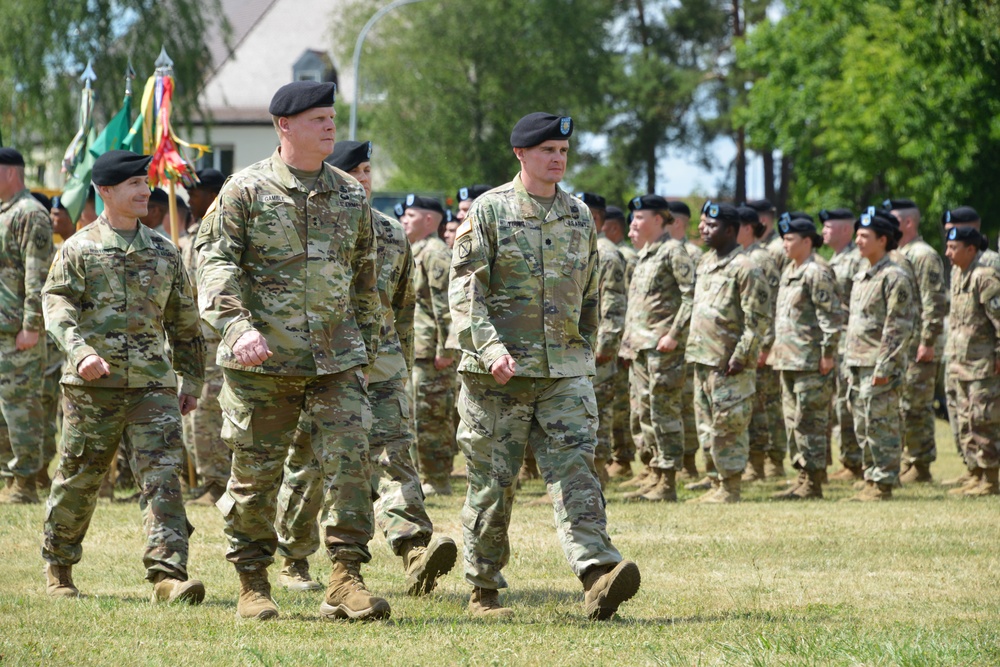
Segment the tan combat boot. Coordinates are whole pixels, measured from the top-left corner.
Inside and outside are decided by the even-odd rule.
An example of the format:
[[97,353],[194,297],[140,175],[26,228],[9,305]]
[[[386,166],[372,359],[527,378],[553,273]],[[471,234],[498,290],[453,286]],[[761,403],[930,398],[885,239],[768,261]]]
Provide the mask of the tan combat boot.
[[715,496],[721,488],[722,482],[719,477],[706,476],[703,480],[695,484],[688,484],[685,488],[689,490],[703,490],[707,488],[706,493],[695,498],[689,499],[685,502],[692,504],[707,502],[709,498]]
[[873,502],[889,500],[892,498],[892,484],[878,483],[870,481],[866,481],[864,487],[860,493],[850,498],[842,499],[842,502]]
[[970,480],[972,476],[969,470],[967,469],[959,476],[954,478],[950,478],[941,482],[940,485],[945,487],[964,486]]
[[400,551],[407,576],[409,586],[407,590],[408,595],[417,596],[429,594],[437,585],[437,579],[447,573],[453,568],[457,558],[457,545],[451,538],[434,536],[427,545],[412,540],[405,542]]
[[490,589],[474,587],[470,599],[468,607],[468,614],[474,618],[489,620],[499,620],[511,618],[514,614],[513,609],[501,605],[499,601],[498,591],[495,589]]
[[210,483],[205,489],[203,493],[196,498],[187,502],[188,505],[207,506],[214,506],[226,491],[226,486],[218,483]]
[[821,469],[814,471],[800,471],[800,472],[795,484],[788,490],[772,495],[772,498],[782,500],[793,500],[822,499],[822,489],[823,479],[825,471]]
[[828,478],[831,481],[837,481],[854,482],[863,479],[863,469],[859,466],[846,466]]
[[929,464],[925,463],[914,462],[899,477],[900,482],[904,484],[913,483],[929,483],[933,482]]
[[696,464],[696,454],[683,454],[681,470],[677,471],[676,477],[676,481],[681,482],[693,482],[699,480],[699,473]]
[[676,470],[672,469],[660,470],[660,475],[656,484],[649,488],[640,496],[635,500],[654,502],[677,502],[676,475]]
[[758,451],[750,451],[747,464],[742,476],[742,482],[751,483],[764,480],[766,476],[765,469],[765,465],[766,453]]
[[0,503],[7,504],[39,504],[39,499],[36,486],[36,475],[33,474],[28,476],[14,476],[9,486],[0,492]]
[[644,479],[644,483],[634,490],[623,495],[623,499],[627,501],[636,499],[638,498],[653,488],[659,483],[660,479],[665,471],[657,468],[649,468],[649,473]]
[[194,579],[182,580],[170,576],[165,573],[159,573],[155,576],[151,599],[152,603],[167,602],[181,602],[191,605],[198,605],[205,599],[205,588],[202,582]]
[[311,577],[310,573],[308,559],[301,559],[283,558],[283,566],[279,573],[279,584],[287,590],[295,592],[305,592],[318,590],[322,590],[322,585]]
[[620,605],[630,599],[638,592],[641,582],[640,572],[636,564],[630,561],[622,561],[614,566],[595,566],[590,568],[583,579],[585,593],[584,606],[587,617],[592,620],[608,620],[615,614]]
[[335,559],[324,601],[320,608],[320,615],[328,619],[344,619],[369,621],[389,618],[391,611],[389,603],[385,599],[372,595],[367,588],[360,572],[361,561],[353,559]]
[[741,474],[735,474],[728,477],[722,478],[720,486],[710,495],[702,497],[701,502],[707,504],[730,504],[739,502],[741,498]]
[[783,465],[783,458],[769,455],[765,457],[764,464],[765,479],[782,479],[786,477],[786,474]]
[[986,468],[984,472],[980,485],[965,491],[963,495],[975,497],[1000,495],[1000,477],[997,476],[1000,474],[1000,469],[996,468]]
[[438,496],[451,496],[453,492],[450,480],[450,478],[443,480],[427,480],[421,484],[421,489],[425,497]]
[[247,572],[239,572],[240,584],[240,590],[237,608],[237,615],[243,618],[253,618],[259,620],[266,620],[278,617],[278,608],[271,596],[271,589],[266,568],[259,569]]
[[49,563],[45,567],[46,583],[46,594],[53,597],[79,597],[80,593],[73,583],[71,572],[72,566],[62,566]]
[[652,473],[652,469],[645,465],[639,472],[629,479],[619,485],[618,489],[636,488],[640,488],[647,483],[647,479]]
[[607,459],[595,459],[595,467],[597,475],[602,491],[605,490],[610,480],[609,474],[607,470]]
[[540,475],[536,460],[532,458],[525,457],[522,463],[518,476],[519,481],[524,482],[539,479]]
[[962,496],[968,491],[970,491],[980,486],[984,477],[985,469],[977,467],[969,471],[969,476],[967,480],[962,486],[950,489],[947,493],[949,495]]
[[612,459],[607,467],[607,473],[610,479],[616,479],[626,480],[630,479],[633,475],[629,462],[621,462],[616,459]]

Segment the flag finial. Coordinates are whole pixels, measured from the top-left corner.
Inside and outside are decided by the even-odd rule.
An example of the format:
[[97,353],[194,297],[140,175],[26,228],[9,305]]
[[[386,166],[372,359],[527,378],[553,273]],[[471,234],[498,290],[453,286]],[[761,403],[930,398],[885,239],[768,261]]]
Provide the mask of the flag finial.
[[165,46],[161,46],[161,51],[154,64],[159,69],[164,68],[168,69],[172,69],[174,64],[172,60],[168,55],[165,49]]
[[80,79],[85,85],[87,89],[91,88],[91,83],[97,80],[97,77],[92,67],[92,59],[88,59],[86,67],[80,78]]

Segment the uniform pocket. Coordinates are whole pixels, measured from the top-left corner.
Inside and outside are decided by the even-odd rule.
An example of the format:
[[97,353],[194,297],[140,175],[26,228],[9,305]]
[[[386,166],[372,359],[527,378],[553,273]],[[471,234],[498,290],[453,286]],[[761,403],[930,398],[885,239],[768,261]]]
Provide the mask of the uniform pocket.
[[84,454],[89,436],[81,431],[76,427],[64,421],[63,425],[64,427],[62,435],[62,456],[69,458],[80,458]]
[[495,407],[492,399],[471,396],[463,385],[458,402],[458,411],[463,423],[473,431],[485,437],[492,437],[495,426]]
[[252,422],[253,406],[244,401],[236,395],[228,384],[223,384],[218,398],[223,417],[223,421],[220,434],[223,440],[233,449],[247,446],[253,442]]

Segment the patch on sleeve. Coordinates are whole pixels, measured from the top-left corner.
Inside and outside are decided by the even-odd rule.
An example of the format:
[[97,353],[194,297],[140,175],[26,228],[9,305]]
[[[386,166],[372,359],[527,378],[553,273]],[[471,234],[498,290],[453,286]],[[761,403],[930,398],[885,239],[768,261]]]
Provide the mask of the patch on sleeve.
[[472,237],[465,237],[458,240],[457,245],[457,251],[459,258],[463,260],[469,257],[472,250]]
[[34,232],[33,237],[33,244],[35,248],[40,250],[45,248],[49,242],[49,237],[45,231],[39,229]]

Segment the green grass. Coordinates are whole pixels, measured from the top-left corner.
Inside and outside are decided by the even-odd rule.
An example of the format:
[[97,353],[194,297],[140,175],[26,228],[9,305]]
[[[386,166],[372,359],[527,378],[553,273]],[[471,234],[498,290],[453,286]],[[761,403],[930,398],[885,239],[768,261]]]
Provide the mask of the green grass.
[[[406,598],[400,564],[379,536],[372,544],[373,562],[364,569],[369,586],[392,603],[392,620],[370,624],[333,623],[319,620],[320,594],[291,594],[275,588],[282,618],[264,625],[235,618],[237,577],[225,559],[221,517],[214,508],[192,508],[189,516],[198,529],[192,540],[191,571],[209,588],[205,604],[199,608],[150,606],[141,560],[143,538],[138,506],[100,503],[74,576],[84,600],[51,600],[44,595],[39,543],[44,507],[0,507],[0,664],[299,665],[349,664],[401,665],[1000,665],[1000,499],[958,499],[937,486],[904,488],[890,504],[836,504],[853,492],[844,484],[828,486],[824,501],[789,504],[767,501],[774,485],[753,486],[736,506],[625,505],[618,490],[609,491],[608,515],[615,544],[642,569],[643,588],[613,622],[587,623],[581,611],[582,591],[562,557],[549,508],[517,506],[512,523],[512,557],[505,573],[512,586],[501,597],[516,610],[515,621],[493,624],[469,620],[464,613],[469,589],[457,570],[446,576],[433,596],[421,599]],[[427,501],[438,531],[460,540],[460,495]],[[932,470],[939,479],[961,471],[946,424],[938,422],[939,461]],[[330,569],[324,556],[313,557],[313,573],[324,580]],[[539,482],[525,486],[520,497],[531,500],[544,492]]]

